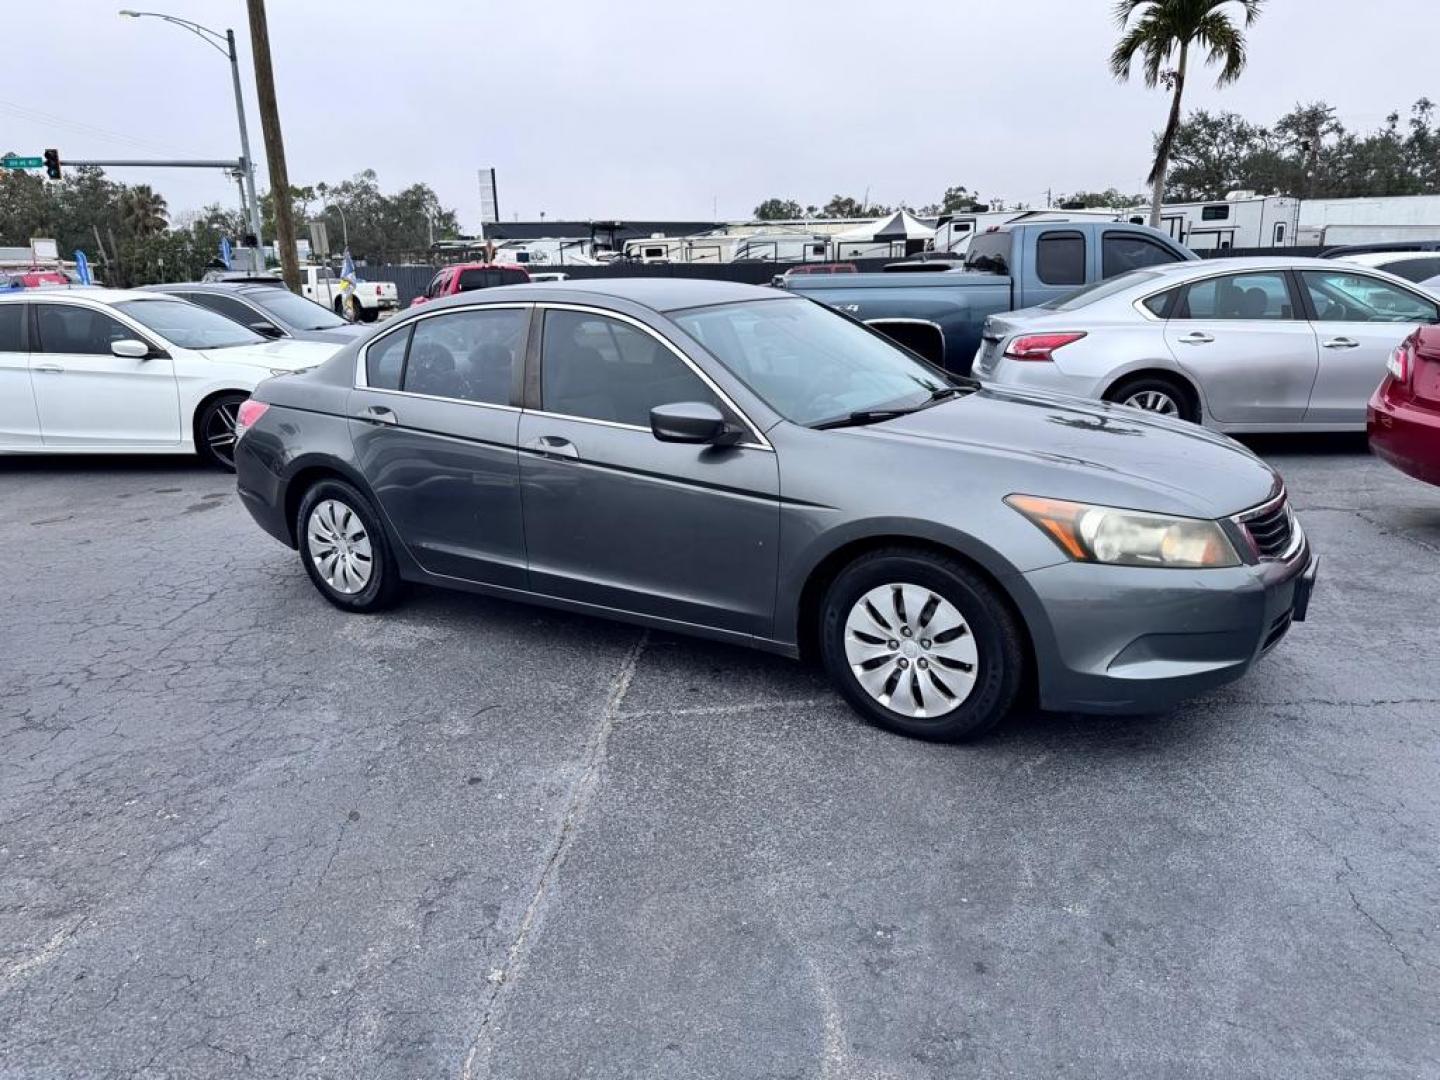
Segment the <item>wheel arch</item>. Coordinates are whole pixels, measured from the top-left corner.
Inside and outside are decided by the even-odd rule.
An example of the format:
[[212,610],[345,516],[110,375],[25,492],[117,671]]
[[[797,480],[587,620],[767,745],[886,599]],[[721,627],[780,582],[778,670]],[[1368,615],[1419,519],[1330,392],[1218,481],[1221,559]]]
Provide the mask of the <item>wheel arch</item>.
[[886,531],[852,538],[831,549],[811,567],[800,590],[794,610],[794,639],[802,658],[812,661],[819,657],[820,611],[828,587],[842,571],[860,557],[878,550],[903,548],[960,562],[991,586],[1006,605],[1018,628],[1023,648],[1025,667],[1022,685],[1027,696],[1037,677],[1039,657],[1031,621],[1027,616],[1031,598],[1020,574],[1000,569],[997,555],[968,550],[936,538],[898,531]]
[[1190,396],[1200,415],[1202,422],[1208,414],[1205,397],[1197,381],[1187,372],[1179,368],[1152,361],[1147,361],[1125,370],[1112,377],[1100,392],[1101,400],[1112,401],[1111,395],[1126,384],[1146,378],[1159,378],[1176,383]]
[[196,401],[189,420],[189,430],[194,445],[198,452],[200,444],[200,433],[198,429],[201,418],[208,407],[217,400],[226,397],[249,398],[253,392],[252,388],[236,385],[225,385],[208,391]]
[[341,480],[353,486],[364,495],[375,508],[386,529],[393,534],[393,530],[369,487],[359,473],[347,464],[334,458],[315,456],[296,460],[285,479],[282,497],[286,528],[291,546],[297,546],[296,518],[303,495],[317,483],[327,479]]

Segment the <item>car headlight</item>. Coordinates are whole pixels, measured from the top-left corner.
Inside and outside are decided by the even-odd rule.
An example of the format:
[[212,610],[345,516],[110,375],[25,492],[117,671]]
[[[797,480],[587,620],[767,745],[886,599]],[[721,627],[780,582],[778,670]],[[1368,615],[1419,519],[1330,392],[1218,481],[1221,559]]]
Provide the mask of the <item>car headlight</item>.
[[1067,556],[1076,561],[1116,565],[1179,568],[1217,568],[1239,566],[1241,562],[1230,540],[1217,521],[1164,515],[1023,495],[1009,495],[1004,501],[1047,534]]

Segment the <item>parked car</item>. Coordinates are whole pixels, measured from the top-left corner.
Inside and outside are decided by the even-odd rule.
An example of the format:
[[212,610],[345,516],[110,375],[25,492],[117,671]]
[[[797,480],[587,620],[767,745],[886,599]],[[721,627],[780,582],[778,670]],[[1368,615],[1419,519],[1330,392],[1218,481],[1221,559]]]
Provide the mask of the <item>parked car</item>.
[[254,270],[238,270],[210,269],[201,276],[201,283],[250,283],[284,287],[284,279],[279,274]]
[[785,287],[796,277],[807,275],[854,274],[858,272],[855,264],[847,262],[836,262],[832,263],[805,263],[794,265],[783,272],[772,277],[770,283],[774,287]]
[[4,280],[0,280],[0,287],[19,288],[33,288],[52,285],[65,286],[76,284],[64,271],[35,268],[28,269],[16,269],[0,272]]
[[237,491],[260,527],[294,549],[321,595],[344,611],[371,612],[394,601],[403,581],[432,583],[725,640],[791,656],[820,655],[842,694],[865,717],[899,732],[938,740],[973,737],[998,722],[1026,683],[1049,709],[1152,711],[1240,676],[1305,615],[1316,564],[1276,473],[1248,451],[1200,428],[1118,407],[980,387],[948,376],[877,333],[819,304],[767,288],[704,280],[647,278],[492,289],[427,304],[302,376],[265,381],[240,411]]
[[224,283],[181,283],[144,286],[144,291],[154,291],[176,296],[214,311],[244,325],[264,337],[274,339],[292,339],[344,344],[368,332],[364,327],[349,323],[329,309],[285,289],[257,283],[228,282]]
[[1440,274],[1440,250],[1435,251],[1362,253],[1346,256],[1345,261],[1384,271],[1412,282],[1421,283]]
[[445,267],[436,274],[423,294],[412,300],[411,307],[422,305],[432,300],[475,290],[531,282],[531,276],[524,267],[516,265],[480,263],[466,263]]
[[1440,327],[1420,328],[1395,349],[1388,363],[1386,375],[1368,404],[1367,424],[1370,446],[1375,454],[1396,468],[1427,483],[1440,485]]
[[327,265],[300,266],[301,282],[301,295],[332,310],[336,315],[346,316],[348,303],[353,302],[354,320],[361,322],[375,322],[382,312],[398,310],[400,306],[397,288],[393,282],[358,281],[352,289],[347,289],[338,274]]
[[533,283],[555,283],[569,280],[570,276],[567,272],[553,271],[542,271],[526,270],[528,280]]
[[314,366],[334,354],[337,346],[303,341],[270,341],[226,318],[183,300],[150,292],[92,288],[0,294],[0,453],[195,453],[221,468],[232,468],[236,409],[263,378]]
[[833,306],[882,331],[925,358],[957,374],[969,374],[987,316],[1051,301],[1087,284],[1142,267],[1199,259],[1196,255],[1153,228],[1109,221],[1036,221],[993,227],[972,238],[963,265],[967,272],[877,273],[787,278],[785,287]]
[[973,370],[988,385],[1044,390],[1116,402],[1177,417],[1228,432],[1360,430],[1365,424],[1365,406],[1394,347],[1417,325],[1440,322],[1440,304],[1407,281],[1340,261],[1283,257],[1220,259],[1155,267],[1106,282],[1044,307],[989,317]]

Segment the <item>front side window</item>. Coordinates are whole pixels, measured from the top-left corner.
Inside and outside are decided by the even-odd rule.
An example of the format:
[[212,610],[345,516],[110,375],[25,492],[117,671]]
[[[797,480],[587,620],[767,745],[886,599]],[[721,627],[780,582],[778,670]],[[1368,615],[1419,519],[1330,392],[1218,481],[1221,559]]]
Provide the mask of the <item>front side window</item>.
[[136,334],[113,317],[93,309],[76,305],[36,304],[40,343],[38,351],[49,353],[110,355],[112,342],[136,338]]
[[1213,320],[1287,320],[1296,318],[1287,280],[1283,271],[1229,275],[1193,283],[1186,290],[1170,317],[1176,319]]
[[1302,277],[1318,322],[1357,322],[1434,323],[1440,320],[1440,311],[1435,303],[1398,286],[1367,275],[1340,271],[1302,271]]
[[1037,239],[1036,274],[1042,283],[1049,285],[1082,285],[1085,281],[1086,248],[1083,234],[1076,232],[1047,232]]
[[[176,346],[189,349],[216,349],[265,343],[268,339],[217,313],[182,300],[158,299],[154,300],[119,302],[115,307]],[[124,336],[135,337],[128,330]]]
[[800,298],[740,302],[677,312],[671,317],[770,407],[790,421],[807,425],[843,417],[851,412],[886,407],[913,407],[949,385],[943,374],[895,345],[887,338],[819,304]]
[[1126,233],[1108,232],[1102,236],[1102,277],[1109,278],[1137,269],[1180,261],[1180,256],[1149,238]]
[[513,372],[523,344],[527,311],[513,308],[453,312],[417,320],[410,343],[401,386],[407,392],[488,404],[510,404]]
[[22,328],[26,305],[18,303],[0,304],[0,352],[20,352],[22,348]]
[[582,312],[551,310],[545,313],[541,369],[542,409],[552,413],[649,428],[651,408],[683,402],[706,402],[724,410],[715,394],[673,351],[652,335],[619,320]]

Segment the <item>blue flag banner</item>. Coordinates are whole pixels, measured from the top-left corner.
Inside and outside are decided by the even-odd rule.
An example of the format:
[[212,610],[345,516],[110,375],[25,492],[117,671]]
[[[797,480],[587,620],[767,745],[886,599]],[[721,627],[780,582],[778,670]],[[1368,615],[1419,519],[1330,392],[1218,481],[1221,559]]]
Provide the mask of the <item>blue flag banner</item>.
[[232,268],[232,251],[231,244],[228,238],[222,237],[220,243],[219,257],[221,261],[227,269]]
[[92,285],[93,281],[87,257],[83,250],[77,249],[74,253],[77,277],[82,285]]

